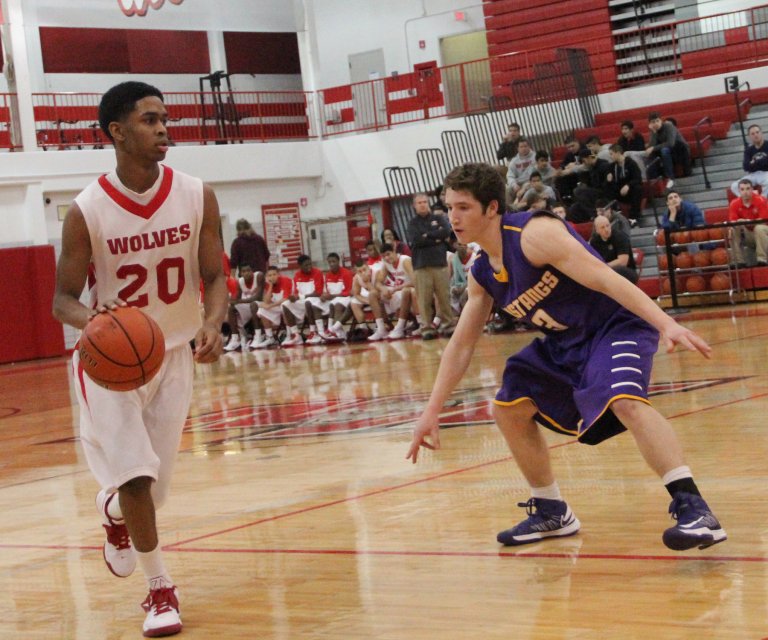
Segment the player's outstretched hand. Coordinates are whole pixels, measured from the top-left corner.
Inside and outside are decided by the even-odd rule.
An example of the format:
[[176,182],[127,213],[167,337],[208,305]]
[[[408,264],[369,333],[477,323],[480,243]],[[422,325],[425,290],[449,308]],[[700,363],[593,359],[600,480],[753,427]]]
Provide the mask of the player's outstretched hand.
[[705,340],[693,331],[675,323],[673,326],[662,333],[662,339],[665,345],[667,353],[671,353],[677,345],[679,345],[691,351],[697,351],[707,358],[711,357],[712,349]]
[[208,363],[215,362],[219,357],[222,351],[223,345],[221,335],[217,327],[206,324],[197,332],[195,339],[195,361],[201,363]]
[[421,446],[431,450],[435,450],[440,448],[439,430],[439,425],[437,416],[429,415],[425,412],[418,420],[414,429],[412,440],[406,459],[411,459],[416,464]]

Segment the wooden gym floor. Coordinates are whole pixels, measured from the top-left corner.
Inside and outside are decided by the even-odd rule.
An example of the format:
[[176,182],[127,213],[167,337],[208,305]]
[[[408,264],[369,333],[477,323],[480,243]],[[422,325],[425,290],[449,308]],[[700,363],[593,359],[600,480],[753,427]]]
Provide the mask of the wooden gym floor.
[[[701,489],[728,532],[729,540],[704,551],[672,552],[661,544],[661,532],[670,524],[667,492],[641,459],[628,433],[594,449],[548,433],[560,485],[583,525],[579,536],[512,549],[499,547],[494,534],[524,517],[516,502],[528,499],[527,488],[488,415],[505,357],[529,341],[533,334],[506,334],[481,337],[474,363],[444,414],[443,449],[412,465],[404,459],[413,423],[431,387],[445,341],[408,340],[389,344],[362,344],[227,355],[216,365],[197,368],[195,400],[177,464],[172,500],[158,515],[166,562],[180,590],[185,638],[336,639],[655,639],[757,640],[768,637],[768,520],[766,513],[768,306],[748,305],[697,310],[680,318],[715,346],[711,362],[691,353],[658,354],[654,374],[654,405],[673,421]],[[145,586],[139,571],[128,579],[113,578],[101,560],[102,529],[92,501],[97,488],[88,471],[77,438],[77,409],[65,359],[0,367],[0,638],[115,640],[140,637]]]

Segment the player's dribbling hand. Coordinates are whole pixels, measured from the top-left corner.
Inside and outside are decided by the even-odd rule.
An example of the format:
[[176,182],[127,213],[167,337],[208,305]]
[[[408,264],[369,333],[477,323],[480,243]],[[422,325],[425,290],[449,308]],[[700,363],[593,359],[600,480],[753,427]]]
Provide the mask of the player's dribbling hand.
[[676,323],[672,328],[663,332],[662,337],[666,348],[667,354],[673,352],[678,344],[690,351],[699,351],[705,358],[710,358],[712,349],[704,339],[694,332]]
[[113,299],[109,299],[98,305],[95,309],[96,312],[101,313],[105,312],[108,310],[114,310],[120,307],[124,307],[128,306],[126,302],[118,298]]
[[434,417],[422,415],[417,422],[413,434],[412,441],[406,459],[411,459],[414,464],[416,464],[421,446],[431,450],[435,450],[440,448],[439,430],[439,424],[436,416]]
[[204,325],[197,333],[195,337],[195,351],[194,360],[199,363],[208,363],[215,362],[219,357],[222,351],[223,345],[221,335],[217,328],[209,325]]

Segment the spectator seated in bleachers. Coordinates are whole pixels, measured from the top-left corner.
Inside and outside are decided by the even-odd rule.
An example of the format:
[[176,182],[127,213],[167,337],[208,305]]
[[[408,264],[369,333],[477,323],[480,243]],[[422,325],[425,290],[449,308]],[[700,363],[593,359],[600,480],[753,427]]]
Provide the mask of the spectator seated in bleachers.
[[[759,125],[753,124],[748,127],[748,135],[750,139],[750,144],[744,149],[743,163],[742,167],[746,174],[741,179],[749,179],[755,187],[759,185],[764,193],[768,193],[768,144]],[[739,179],[731,184],[731,189],[734,195],[740,197],[739,186]]]
[[643,194],[642,185],[642,176],[640,168],[634,160],[626,156],[620,145],[615,144],[610,147],[609,151],[611,162],[606,178],[606,195],[620,203],[625,203],[629,205],[629,211],[628,215],[631,226],[635,226],[641,214],[641,206]]
[[367,262],[361,259],[355,263],[355,274],[353,278],[350,307],[353,313],[355,323],[367,328],[365,320],[365,311],[370,310],[374,316],[376,327],[375,332],[367,338],[372,341],[385,340],[388,334],[384,318],[384,314],[375,285],[375,273]]
[[634,129],[634,123],[630,120],[626,120],[621,123],[621,133],[616,143],[621,146],[624,152],[635,151],[644,153],[646,148],[644,137]]
[[529,179],[530,175],[535,168],[535,161],[536,155],[532,149],[529,142],[526,138],[520,138],[518,142],[518,153],[514,156],[510,162],[507,173],[507,190],[509,198],[513,201],[521,195]]
[[593,154],[599,158],[609,162],[611,161],[609,150],[611,145],[609,144],[603,144],[598,136],[592,136],[586,141],[586,146]]
[[[730,229],[731,238],[732,260],[739,266],[746,265],[744,247],[749,247],[755,250],[757,266],[768,266],[768,224],[764,223],[757,224],[736,226]],[[729,222],[734,222],[748,220],[768,219],[768,202],[764,196],[754,193],[752,183],[749,179],[741,179],[739,183],[740,197],[730,202],[728,218]]]
[[279,330],[282,322],[282,304],[293,292],[293,281],[286,276],[280,274],[276,266],[269,266],[266,273],[264,290],[262,300],[259,304],[257,312],[254,318],[254,324],[259,323],[263,328],[265,335],[264,339],[255,344],[251,343],[251,348],[262,349],[278,345],[275,331]]
[[[649,160],[660,157],[661,169],[666,180],[666,188],[670,189],[674,185],[675,165],[681,166],[683,175],[688,176],[691,172],[691,154],[689,146],[671,119],[662,120],[659,112],[651,112],[648,117],[651,134],[646,151]],[[656,178],[659,174],[659,168],[658,163],[654,164],[648,161],[648,178]]]
[[231,330],[230,339],[224,348],[227,352],[249,348],[262,340],[262,332],[259,324],[255,323],[253,339],[252,343],[248,345],[246,330],[246,325],[252,321],[258,310],[258,304],[263,295],[264,279],[264,274],[260,272],[255,272],[249,264],[240,264],[239,269],[238,290],[234,299],[230,300],[228,312],[228,320]]
[[573,192],[578,184],[578,175],[583,169],[579,155],[582,149],[582,144],[574,137],[572,136],[565,140],[566,151],[556,175],[555,180],[555,189],[565,204],[571,204],[573,201]]
[[508,125],[508,130],[499,146],[497,150],[497,160],[507,163],[518,154],[518,143],[521,137],[521,133],[520,124],[513,122]]
[[554,188],[554,182],[557,175],[557,172],[550,163],[550,157],[548,152],[544,150],[538,150],[535,155],[535,171],[539,173],[544,184]]
[[533,171],[530,176],[528,184],[528,189],[512,203],[512,210],[524,210],[529,209],[527,204],[532,195],[536,195],[545,200],[545,208],[549,205],[553,204],[557,199],[555,191],[549,186],[545,185],[538,171]]
[[663,215],[661,227],[668,231],[673,231],[681,229],[690,229],[696,227],[706,225],[704,215],[700,208],[694,203],[689,201],[683,200],[680,195],[675,189],[668,192],[666,199],[667,208]]
[[579,183],[573,193],[573,203],[569,210],[570,219],[574,222],[583,222],[591,220],[594,216],[596,200],[606,197],[606,189],[608,184],[606,179],[610,168],[609,162],[599,158],[587,148],[582,148],[579,153],[580,159],[584,169],[578,173]]
[[590,241],[590,245],[600,254],[604,261],[618,273],[634,283],[639,281],[629,236],[618,229],[612,227],[611,222],[604,215],[597,215],[594,221],[595,233]]
[[282,304],[283,319],[286,326],[287,334],[280,346],[289,347],[303,345],[303,339],[300,331],[306,316],[306,299],[313,297],[320,297],[324,289],[324,280],[322,271],[312,265],[312,261],[309,255],[300,255],[297,259],[299,268],[294,274],[294,290]]
[[[314,324],[316,329],[307,340],[306,344],[322,344],[328,342],[336,342],[345,338],[342,320],[349,306],[353,275],[349,270],[342,266],[339,255],[332,251],[326,258],[329,269],[324,275],[324,288],[322,294],[318,297],[313,296],[306,299],[305,305],[307,318],[310,324]],[[326,330],[324,323],[328,319],[328,329]]]

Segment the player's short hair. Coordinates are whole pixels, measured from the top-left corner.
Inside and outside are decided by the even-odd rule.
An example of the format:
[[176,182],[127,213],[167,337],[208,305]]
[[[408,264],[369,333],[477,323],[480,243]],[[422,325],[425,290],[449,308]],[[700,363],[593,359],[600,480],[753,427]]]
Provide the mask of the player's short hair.
[[356,260],[354,264],[355,268],[360,268],[367,264],[367,263],[364,259],[360,258],[357,260]]
[[383,243],[380,248],[380,253],[383,254],[387,252],[394,251],[395,251],[395,249],[393,245],[388,243]]
[[327,255],[327,259],[334,258],[338,260],[340,260],[340,258],[339,254],[335,252],[332,252]]
[[278,267],[273,265],[271,265],[267,267],[267,272],[272,271],[279,271]]
[[311,262],[311,258],[310,256],[305,254],[302,254],[297,257],[297,264],[300,265],[300,266],[308,261]]
[[244,268],[248,268],[253,269],[253,267],[248,263],[242,263],[238,265],[238,270],[242,270]]
[[482,204],[483,210],[487,209],[491,202],[495,200],[498,204],[499,213],[503,213],[506,207],[506,182],[497,169],[485,163],[467,163],[454,168],[445,179],[445,186],[456,191],[467,191]]
[[164,101],[163,93],[154,86],[139,81],[127,81],[114,86],[103,95],[100,102],[98,111],[100,128],[110,140],[114,140],[108,128],[110,123],[123,121],[135,108],[137,102],[146,97],[154,96]]

